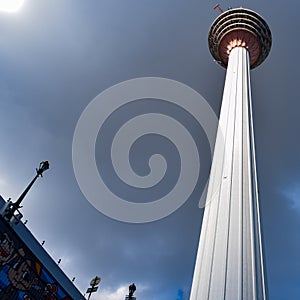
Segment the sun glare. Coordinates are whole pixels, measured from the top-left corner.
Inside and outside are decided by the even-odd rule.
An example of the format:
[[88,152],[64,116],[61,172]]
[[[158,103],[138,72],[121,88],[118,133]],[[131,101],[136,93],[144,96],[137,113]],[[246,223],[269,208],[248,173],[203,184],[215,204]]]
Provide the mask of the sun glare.
[[16,12],[22,5],[24,1],[25,0],[0,0],[0,11],[11,12]]

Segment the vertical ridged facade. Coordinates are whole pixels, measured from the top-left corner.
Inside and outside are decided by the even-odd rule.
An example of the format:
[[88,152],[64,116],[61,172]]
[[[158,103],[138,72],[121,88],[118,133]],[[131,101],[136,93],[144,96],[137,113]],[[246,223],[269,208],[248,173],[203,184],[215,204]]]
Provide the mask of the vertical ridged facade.
[[[248,11],[255,16],[254,12],[244,9],[236,9],[224,13],[216,19],[212,27],[209,38],[212,42],[211,33],[215,34],[216,26],[223,27],[222,18],[232,25],[233,20],[238,20],[238,34],[223,29],[224,36],[228,39],[228,57],[220,55],[218,60],[220,64],[227,67],[226,77],[219,122],[219,126],[212,165],[208,191],[193,279],[190,300],[203,300],[208,299],[215,300],[224,299],[228,300],[267,299],[259,209],[256,168],[250,81],[250,67],[260,64],[261,52],[255,52],[256,58],[252,56],[252,50],[245,40],[249,38],[248,32],[244,36],[242,32],[241,19],[237,14],[241,13],[247,16]],[[221,39],[214,42],[224,45],[225,40]],[[253,36],[252,45],[256,43],[259,39]],[[271,40],[271,34],[270,39],[268,50],[270,50]]]

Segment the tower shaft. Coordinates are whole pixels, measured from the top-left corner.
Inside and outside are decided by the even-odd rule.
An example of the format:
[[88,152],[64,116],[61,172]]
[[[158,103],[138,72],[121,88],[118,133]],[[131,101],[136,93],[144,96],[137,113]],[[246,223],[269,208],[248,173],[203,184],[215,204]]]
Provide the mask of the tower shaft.
[[190,300],[206,300],[227,299],[225,300],[267,299],[263,259],[257,184],[251,96],[250,81],[250,60],[248,50],[244,47],[236,47],[231,50],[229,57],[224,90],[218,131],[211,171],[207,197],[193,279]]

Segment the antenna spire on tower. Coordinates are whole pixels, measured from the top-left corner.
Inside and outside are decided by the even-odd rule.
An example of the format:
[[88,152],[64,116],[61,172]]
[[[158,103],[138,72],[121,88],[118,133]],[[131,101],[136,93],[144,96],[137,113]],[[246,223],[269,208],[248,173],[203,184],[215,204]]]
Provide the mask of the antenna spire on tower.
[[221,13],[225,12],[224,11],[221,6],[222,5],[218,4],[214,6],[214,10],[217,10]]

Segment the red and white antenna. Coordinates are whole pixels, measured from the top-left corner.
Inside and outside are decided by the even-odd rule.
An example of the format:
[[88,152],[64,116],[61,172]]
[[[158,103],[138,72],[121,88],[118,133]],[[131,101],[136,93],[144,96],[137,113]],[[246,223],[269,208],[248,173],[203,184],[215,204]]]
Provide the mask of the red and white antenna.
[[215,4],[214,10],[217,10],[221,13],[225,12],[224,11],[221,6],[222,5],[218,4],[216,6]]

